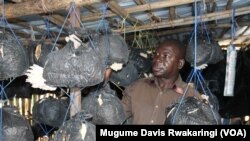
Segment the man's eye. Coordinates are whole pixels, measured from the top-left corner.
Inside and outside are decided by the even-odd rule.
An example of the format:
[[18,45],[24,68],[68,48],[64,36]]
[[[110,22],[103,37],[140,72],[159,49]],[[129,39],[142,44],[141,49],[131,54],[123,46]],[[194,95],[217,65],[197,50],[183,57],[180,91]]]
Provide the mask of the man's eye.
[[159,53],[156,53],[152,54],[152,58],[153,57],[159,56]]
[[168,57],[168,54],[163,54],[163,57],[166,58]]

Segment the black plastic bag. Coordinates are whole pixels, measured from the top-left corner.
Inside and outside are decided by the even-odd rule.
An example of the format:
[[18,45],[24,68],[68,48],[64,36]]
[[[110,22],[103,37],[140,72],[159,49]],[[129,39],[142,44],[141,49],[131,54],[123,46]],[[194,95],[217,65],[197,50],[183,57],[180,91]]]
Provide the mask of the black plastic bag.
[[71,119],[65,122],[59,129],[56,133],[54,139],[53,137],[53,141],[96,141],[96,126],[87,121],[88,120],[90,120],[91,116],[84,113],[85,112],[81,112],[79,113],[78,113]]
[[33,118],[34,122],[39,123],[43,123],[43,124],[58,128],[61,126],[64,121],[65,120],[69,119],[69,115],[65,115],[67,114],[67,110],[69,106],[69,104],[68,100],[62,99],[57,99],[51,97],[47,98],[41,99],[35,103],[32,110],[33,112]]
[[45,63],[47,59],[48,54],[52,52],[53,44],[51,43],[43,43],[37,44],[39,43],[34,43],[29,47],[30,53],[30,62],[32,62],[32,64],[36,64],[42,67],[44,67]]
[[125,121],[125,113],[120,100],[116,95],[115,91],[106,86],[104,89],[103,87],[98,90],[98,89],[91,92],[86,96],[82,98],[82,109],[93,116],[92,122],[97,125],[104,124],[112,125],[116,125],[120,124]]
[[[26,82],[25,81],[27,77],[28,76],[21,76],[16,78],[5,88],[5,91],[7,98],[6,98],[4,94],[3,97],[4,95],[3,99],[8,98],[9,99],[13,98],[15,96],[17,98],[31,98],[33,90],[30,84]],[[8,84],[10,82],[8,81],[4,81],[4,84]]]
[[[223,53],[218,43],[211,38],[211,39],[204,33],[200,32],[196,33],[200,36],[197,37],[196,56],[197,56],[196,61],[196,65],[199,66],[203,64],[214,64],[220,61],[224,58]],[[186,61],[193,65],[194,64],[195,52],[195,43],[193,39],[188,45],[186,51]]]
[[96,48],[100,54],[100,57],[101,55],[103,65],[110,65],[116,62],[116,63],[120,63],[125,64],[128,62],[129,54],[130,53],[127,45],[124,39],[118,34],[112,33],[114,34],[109,33],[106,35],[94,35],[93,37],[93,41],[95,45]]
[[133,82],[139,78],[139,74],[136,68],[132,62],[129,62],[129,63],[125,65],[122,69],[123,70],[116,71],[118,72],[113,71],[110,78],[110,81],[114,82],[116,85],[125,87],[129,85]]
[[43,77],[44,77],[46,81],[45,83],[52,86],[61,87],[85,87],[95,85],[103,81],[104,75],[104,67],[101,63],[100,57],[98,55],[91,47],[89,44],[84,44],[82,43],[80,47],[76,49],[75,49],[73,44],[71,41],[67,43],[65,47],[60,50],[50,53],[44,67]]
[[17,108],[13,107],[6,106],[6,107],[1,108],[2,112],[2,131],[2,137],[3,141],[33,141],[34,139],[33,133],[31,127],[26,119],[19,113]]
[[19,44],[18,45],[18,41],[11,35],[7,32],[2,33],[0,30],[0,80],[4,80],[13,77],[17,77],[23,75],[26,70],[28,69],[29,65],[29,61],[27,49]]
[[[134,65],[139,73],[144,73],[150,71],[152,64],[152,62],[149,54],[148,54],[146,49],[133,48],[130,53],[129,59]],[[143,54],[144,56],[141,55]]]
[[[216,110],[212,108],[206,103],[203,101],[196,99],[198,98],[192,97],[188,97],[184,99],[180,106],[179,107],[179,103],[176,103],[166,109],[166,117],[165,124],[176,125],[217,125],[221,123],[220,120],[220,116],[217,110]],[[178,108],[178,112],[177,110]]]

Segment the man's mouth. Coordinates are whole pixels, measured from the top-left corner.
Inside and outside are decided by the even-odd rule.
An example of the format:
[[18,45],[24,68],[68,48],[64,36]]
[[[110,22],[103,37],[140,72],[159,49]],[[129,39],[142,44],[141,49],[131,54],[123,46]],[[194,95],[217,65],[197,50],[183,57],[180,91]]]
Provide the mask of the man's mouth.
[[154,67],[153,70],[153,72],[158,72],[162,70],[162,69],[158,67]]

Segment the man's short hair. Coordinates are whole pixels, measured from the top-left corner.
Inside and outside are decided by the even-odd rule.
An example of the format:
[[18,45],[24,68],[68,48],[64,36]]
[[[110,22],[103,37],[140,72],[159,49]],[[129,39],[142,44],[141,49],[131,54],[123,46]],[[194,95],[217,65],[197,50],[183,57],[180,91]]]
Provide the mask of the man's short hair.
[[159,47],[168,46],[169,46],[169,45],[177,48],[178,49],[179,49],[181,57],[180,55],[180,57],[184,59],[185,57],[186,51],[186,47],[183,43],[178,40],[174,39],[168,39],[164,40],[164,41],[160,43]]

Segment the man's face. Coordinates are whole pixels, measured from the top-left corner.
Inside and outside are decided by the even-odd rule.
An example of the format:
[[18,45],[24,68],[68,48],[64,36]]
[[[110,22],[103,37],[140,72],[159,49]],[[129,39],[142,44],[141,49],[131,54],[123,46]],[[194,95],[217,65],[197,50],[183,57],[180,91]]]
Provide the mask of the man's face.
[[178,74],[179,73],[179,69],[183,68],[182,67],[180,64],[180,53],[178,48],[171,45],[165,45],[158,48],[157,49],[155,55],[153,59],[153,68],[152,68],[154,76],[159,77],[169,78]]

